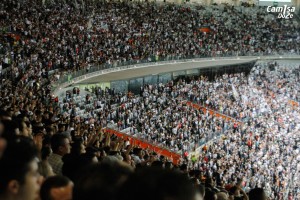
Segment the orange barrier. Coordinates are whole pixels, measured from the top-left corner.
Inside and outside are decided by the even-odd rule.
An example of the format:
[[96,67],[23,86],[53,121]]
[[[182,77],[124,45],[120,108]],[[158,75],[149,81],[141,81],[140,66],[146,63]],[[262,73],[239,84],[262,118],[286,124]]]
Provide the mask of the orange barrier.
[[20,35],[11,33],[8,33],[7,36],[13,38],[15,41],[19,41],[21,37]]
[[166,157],[170,160],[176,165],[180,163],[181,156],[178,154],[170,151],[161,147],[156,146],[150,143],[143,141],[142,140],[132,136],[130,136],[126,134],[112,129],[106,129],[108,128],[104,129],[104,132],[108,132],[106,133],[117,135],[115,136],[120,137],[125,140],[129,140],[130,144],[134,143],[135,144],[141,148],[146,149],[148,149],[155,152],[160,155],[162,155]]
[[198,104],[193,103],[189,101],[187,101],[186,104],[187,105],[194,108],[198,110],[202,110],[205,114],[208,111],[210,115],[213,115],[217,117],[222,117],[224,120],[236,122],[237,123],[239,124],[242,123],[233,118],[226,115],[220,113],[211,109],[209,109],[205,107]]
[[294,107],[299,107],[299,103],[293,100],[288,100],[288,103]]

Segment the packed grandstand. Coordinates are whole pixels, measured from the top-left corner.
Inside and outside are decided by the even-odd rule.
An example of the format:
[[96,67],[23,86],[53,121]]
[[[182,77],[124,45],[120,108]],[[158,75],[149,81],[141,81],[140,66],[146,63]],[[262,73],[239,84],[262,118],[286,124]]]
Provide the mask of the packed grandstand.
[[[266,12],[267,8],[245,3],[240,6],[217,4],[207,6],[195,4],[178,4],[162,2],[49,0],[42,1],[30,0],[1,0],[0,5],[0,160],[0,199],[44,200],[49,199],[112,199],[168,199],[188,200],[243,199],[300,200],[300,158],[299,154],[300,130],[300,59],[282,60],[284,56],[300,56],[300,21],[297,15],[289,20],[278,19],[274,14]],[[229,70],[216,73],[181,76],[163,83],[141,85],[138,91],[123,90],[114,88],[96,86],[87,90],[72,84],[72,78],[98,70],[103,70],[127,65],[194,58],[206,58],[252,56],[267,56],[279,56],[273,60],[260,60],[243,68],[235,66]],[[57,90],[61,83],[69,83],[68,90]]]

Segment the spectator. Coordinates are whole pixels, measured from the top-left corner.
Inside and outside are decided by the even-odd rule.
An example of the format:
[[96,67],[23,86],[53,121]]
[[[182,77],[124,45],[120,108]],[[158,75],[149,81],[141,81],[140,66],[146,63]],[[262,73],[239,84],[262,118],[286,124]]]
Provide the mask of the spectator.
[[[196,199],[198,200],[202,199],[200,194],[193,185],[190,181],[187,176],[179,172],[161,169],[162,168],[143,168],[138,171],[131,176],[129,178],[123,185],[120,191],[119,195],[119,199],[129,200],[129,199],[133,200],[142,199],[148,200],[153,199],[161,200],[165,199],[184,200],[192,200]],[[132,190],[133,187],[136,190]]]
[[6,141],[2,136],[3,131],[4,127],[1,121],[0,122],[0,160],[1,158],[6,146]]
[[15,200],[19,199],[26,200],[30,200],[37,199],[40,188],[41,182],[41,177],[38,172],[38,162],[37,160],[38,152],[32,140],[23,136],[17,136],[12,138],[7,142],[7,146],[1,159],[0,160],[0,199],[10,199]]
[[[85,153],[85,149],[84,142],[82,138],[75,138],[74,142],[71,145],[72,148],[71,149],[69,154],[64,155],[62,159],[64,164],[63,165],[62,171],[64,175],[69,177],[70,179],[71,177],[75,171],[73,172],[78,165],[77,164],[81,154]],[[69,176],[66,174],[70,174],[70,176]]]
[[250,189],[249,196],[249,200],[267,200],[267,198],[263,188],[255,188],[251,190]]
[[132,169],[127,165],[122,164],[118,161],[109,161],[107,162],[103,162],[100,164],[98,163],[87,166],[80,174],[77,180],[75,180],[75,184],[73,192],[73,200],[82,200],[80,199],[91,200],[97,199],[99,198],[108,200],[112,200],[116,199],[118,189],[126,180],[128,176],[132,173]]
[[218,199],[217,194],[216,192],[211,190],[212,189],[206,188],[205,193],[204,200],[217,200]]
[[[248,197],[246,193],[238,186],[232,186],[234,187],[230,188],[229,195],[230,193],[231,198],[233,198],[235,200],[248,200]],[[241,192],[242,194],[242,195],[240,194]]]
[[218,192],[217,195],[217,200],[230,200],[228,199],[229,195],[227,193],[223,192]]
[[71,180],[66,177],[57,175],[56,175],[46,179],[41,186],[40,195],[41,200],[72,200],[72,194],[73,184]]
[[48,161],[49,157],[52,153],[52,151],[50,147],[48,146],[43,146],[41,150],[41,160],[38,165],[39,171],[40,174],[45,178],[49,177],[54,175],[53,169],[52,168]]
[[54,134],[51,139],[51,148],[53,152],[50,156],[48,160],[53,169],[53,172],[57,175],[62,175],[62,171],[63,163],[62,157],[67,154],[70,153],[71,146],[70,145],[69,137],[61,133],[56,133],[58,134]]

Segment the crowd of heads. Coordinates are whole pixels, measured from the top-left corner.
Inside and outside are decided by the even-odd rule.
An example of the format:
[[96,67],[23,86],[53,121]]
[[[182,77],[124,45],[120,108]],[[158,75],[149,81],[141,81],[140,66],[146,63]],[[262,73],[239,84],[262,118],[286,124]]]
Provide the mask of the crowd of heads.
[[[294,179],[297,183],[299,173],[298,154],[299,134],[299,108],[290,101],[299,101],[299,64],[271,62],[267,63],[258,63],[247,73],[224,74],[217,76],[210,82],[207,77],[201,76],[188,77],[164,84],[142,86],[139,95],[129,96],[121,93],[112,96],[109,92],[102,91],[99,87],[92,89],[96,94],[92,104],[96,109],[86,109],[81,117],[104,117],[96,112],[105,113],[104,116],[111,125],[110,126],[123,132],[177,152],[183,155],[186,151],[190,152],[200,145],[202,141],[211,141],[209,145],[204,145],[188,165],[190,169],[205,171],[206,175],[213,176],[218,186],[224,183],[236,183],[240,177],[243,177],[243,187],[248,190],[255,187],[263,187],[268,192],[268,196],[273,199],[282,199],[291,187],[290,194],[297,194],[299,190],[298,185],[294,185]],[[193,108],[187,105],[187,100],[197,103],[204,107],[214,110],[214,114]],[[227,115],[236,121],[228,120],[222,117],[217,117],[215,113]],[[78,111],[79,116],[82,111]]]
[[[299,191],[297,180],[299,173],[298,138],[299,120],[298,116],[299,108],[288,103],[291,98],[298,99],[299,66],[283,67],[287,64],[267,63],[258,63],[249,74],[241,74],[222,75],[211,81],[202,76],[172,81],[165,85],[157,85],[157,93],[152,92],[151,85],[142,86],[140,95],[117,94],[113,96],[105,92],[86,95],[95,99],[83,98],[84,104],[94,104],[85,110],[84,116],[78,115],[75,102],[80,95],[66,99],[64,103],[51,102],[49,106],[41,105],[40,110],[31,110],[32,104],[27,109],[1,110],[1,149],[5,149],[1,160],[2,184],[6,190],[1,192],[4,198],[8,195],[24,196],[38,195],[39,186],[42,182],[41,196],[48,193],[60,199],[64,196],[82,199],[92,198],[103,189],[102,197],[118,199],[120,195],[125,198],[140,198],[145,188],[156,191],[150,198],[167,195],[179,197],[187,193],[207,199],[249,198],[256,199],[255,195],[261,194],[261,198],[282,199],[286,193],[294,197]],[[129,129],[129,133],[144,140],[149,135],[148,141],[182,152],[192,149],[183,149],[184,143],[197,145],[202,137],[207,138],[210,133],[218,132],[210,144],[206,144],[197,154],[197,159],[184,162],[177,166],[162,156],[148,150],[142,149],[127,141],[102,131],[103,119],[121,129]],[[224,107],[230,110],[235,109],[240,115],[238,126],[233,123],[187,106],[185,101],[198,93],[198,89],[205,93],[204,85],[212,90],[207,99],[217,90]],[[143,132],[151,123],[151,118],[156,115],[159,117],[171,117],[164,121],[152,123],[158,127],[148,132]],[[11,96],[11,101],[2,102],[6,104],[23,101],[23,98]],[[32,183],[30,188],[25,190],[31,194],[25,194],[20,184],[25,184]],[[179,112],[180,126],[171,118]],[[160,131],[161,127],[162,131],[158,138],[151,138],[156,129]],[[131,113],[135,112],[135,106],[139,116],[130,118]],[[187,187],[174,190],[180,182]],[[167,183],[160,184],[162,180],[169,181],[170,191],[166,187]],[[29,180],[24,180],[23,174],[30,173]],[[135,188],[140,185],[139,193],[126,187]],[[151,106],[152,114],[148,116],[147,106]],[[198,101],[208,108],[207,100]],[[194,187],[188,187],[184,180],[189,182]],[[55,112],[43,111],[48,107]],[[200,129],[210,123],[204,131]],[[220,107],[211,105],[212,110]],[[139,123],[134,119],[146,120]],[[169,136],[173,142],[166,142]],[[168,123],[160,127],[158,123]],[[169,116],[166,110],[174,113]],[[46,178],[44,182],[39,174]],[[62,107],[61,111],[53,108]],[[198,122],[189,124],[185,121]],[[158,101],[163,97],[161,105]],[[16,185],[22,189],[16,190]],[[238,112],[245,112],[244,116]],[[149,176],[155,180],[151,182]],[[93,112],[100,108],[98,113]],[[178,184],[172,185],[176,180]],[[96,104],[100,100],[101,104]]]
[[[87,1],[82,5],[76,4],[72,1],[53,1],[37,2],[33,0],[15,1],[6,0],[1,2],[0,21],[2,29],[1,48],[3,67],[12,66],[12,77],[25,84],[32,80],[38,83],[48,76],[48,72],[54,69],[63,69],[68,72],[83,69],[89,70],[93,66],[104,64],[118,64],[126,61],[141,60],[155,61],[162,57],[186,57],[199,56],[204,57],[211,56],[263,54],[290,53],[299,53],[299,26],[297,20],[278,20],[263,8],[255,7],[244,7],[240,9],[226,5],[217,5],[209,7],[197,6],[193,7],[171,4],[141,3],[137,2]],[[62,74],[57,72],[49,78],[54,81]]]
[[[112,199],[248,199],[282,199],[286,193],[295,198],[300,192],[297,182],[299,175],[298,137],[299,109],[286,103],[288,99],[299,100],[299,71],[298,67],[283,68],[278,63],[259,64],[248,74],[227,74],[217,77],[212,82],[202,76],[162,84],[142,86],[140,95],[131,95],[97,88],[97,93],[81,97],[77,89],[73,97],[60,100],[51,96],[52,85],[64,74],[102,64],[116,64],[127,61],[138,60],[158,61],[160,57],[176,57],[260,54],[295,53],[299,52],[299,28],[296,22],[288,23],[284,20],[272,22],[269,15],[260,7],[244,7],[245,15],[239,9],[227,5],[207,7],[200,6],[192,7],[169,4],[141,3],[137,2],[73,1],[41,1],[27,0],[21,1],[5,0],[0,3],[0,77],[0,199],[21,199],[26,200],[43,199],[93,199],[97,198]],[[181,153],[195,149],[201,141],[219,136],[213,140],[211,145],[204,146],[193,162],[185,159],[178,165],[174,165],[171,160],[103,131],[109,124],[132,135]],[[186,105],[187,99],[234,118],[241,123],[230,122]]]

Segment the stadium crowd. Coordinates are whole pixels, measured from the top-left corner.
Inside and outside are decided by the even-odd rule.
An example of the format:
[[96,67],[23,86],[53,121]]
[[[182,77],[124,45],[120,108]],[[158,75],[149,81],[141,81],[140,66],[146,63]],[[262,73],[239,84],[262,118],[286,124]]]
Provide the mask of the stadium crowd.
[[[106,103],[101,106],[107,114],[106,118],[120,130],[129,134],[169,148],[170,149],[182,153],[193,150],[199,143],[200,139],[214,139],[210,135],[219,136],[223,133],[222,137],[216,141],[200,155],[200,162],[192,165],[197,169],[208,170],[211,177],[215,173],[219,182],[237,181],[237,177],[245,177],[245,187],[252,188],[256,186],[267,188],[271,199],[280,199],[291,178],[298,170],[297,158],[299,134],[299,119],[298,115],[299,109],[288,103],[291,98],[298,99],[297,88],[299,80],[298,65],[281,66],[276,63],[262,63],[254,67],[247,77],[244,73],[224,75],[215,78],[213,82],[208,81],[206,77],[194,77],[188,82],[180,79],[176,84],[172,81],[165,85],[145,85],[142,89],[139,97],[135,96],[130,98],[122,97],[116,102],[118,106],[108,109]],[[190,99],[201,104],[206,107],[214,109],[218,112],[222,112],[224,107],[224,113],[232,115],[236,122],[229,121],[187,106],[184,99]],[[105,102],[102,97],[100,102]],[[200,94],[204,96],[198,98]],[[99,100],[95,100],[95,105]],[[299,192],[296,188],[295,193]],[[243,123],[237,126],[239,122]]]
[[271,54],[283,52],[295,53],[299,51],[299,26],[289,21],[275,19],[276,23],[270,20],[271,16],[262,8],[246,8],[249,14],[244,14],[232,7],[224,5],[214,6],[208,8],[200,6],[192,8],[170,4],[165,4],[126,2],[110,2],[98,1],[92,5],[85,5],[84,11],[73,4],[64,4],[63,1],[43,5],[32,0],[25,4],[17,1],[2,1],[1,6],[1,26],[4,33],[10,32],[9,38],[2,34],[2,52],[6,52],[1,59],[5,67],[12,64],[15,76],[22,78],[26,81],[28,77],[34,74],[39,77],[50,70],[59,68],[68,71],[83,69],[88,69],[93,66],[105,63],[114,64],[126,61],[139,60],[155,60],[161,57],[217,56],[226,55]]
[[[299,171],[298,140],[299,108],[287,104],[288,99],[299,100],[299,72],[296,67],[282,68],[279,64],[257,65],[250,74],[232,74],[216,77],[212,83],[202,76],[158,86],[144,85],[139,96],[135,96],[109,91],[100,92],[92,101],[88,95],[84,105],[85,118],[79,115],[75,98],[66,99],[63,104],[51,97],[51,84],[58,80],[63,74],[82,69],[89,70],[92,66],[102,64],[115,64],[126,61],[137,60],[155,61],[162,57],[214,56],[223,55],[269,54],[285,52],[299,53],[299,27],[283,20],[275,22],[269,20],[269,15],[259,8],[246,8],[252,11],[251,15],[242,14],[233,7],[224,5],[207,8],[200,6],[192,8],[170,4],[123,2],[87,1],[79,3],[75,1],[47,2],[5,0],[0,3],[1,51],[0,134],[0,199],[93,199],[97,198],[114,199],[233,199],[281,199],[289,192],[291,198],[297,199]],[[120,130],[129,129],[129,133],[157,144],[165,146],[175,151],[188,151],[196,147],[202,138],[207,138],[211,135],[218,136],[211,144],[203,147],[198,159],[175,166],[164,157],[101,131],[108,123],[115,124]],[[244,122],[237,126],[233,123],[187,106],[184,100],[191,100]]]

